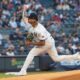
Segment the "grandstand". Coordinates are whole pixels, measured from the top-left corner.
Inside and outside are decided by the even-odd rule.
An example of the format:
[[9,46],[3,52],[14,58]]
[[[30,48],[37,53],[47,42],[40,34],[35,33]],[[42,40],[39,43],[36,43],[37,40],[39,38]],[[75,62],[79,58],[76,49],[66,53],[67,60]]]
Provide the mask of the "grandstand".
[[[5,56],[3,55],[10,56],[6,53],[10,48],[14,55],[27,55],[29,51],[32,46],[28,47],[26,47],[24,43],[23,43],[27,35],[25,34],[26,32],[24,28],[24,24],[23,23],[21,24],[22,7],[23,4],[31,4],[31,7],[26,11],[28,15],[29,14],[35,11],[38,15],[39,16],[39,20],[47,29],[52,35],[54,38],[56,42],[56,46],[58,50],[60,54],[64,54],[65,51],[65,54],[73,54],[78,51],[80,51],[80,11],[79,9],[80,5],[80,1],[78,0],[0,0],[0,56]],[[60,50],[58,49],[64,48],[64,50]],[[73,46],[77,47],[74,50]],[[69,47],[69,44],[71,44],[71,47]],[[22,53],[19,52],[23,51],[22,52]],[[60,7],[62,8],[59,8]]]

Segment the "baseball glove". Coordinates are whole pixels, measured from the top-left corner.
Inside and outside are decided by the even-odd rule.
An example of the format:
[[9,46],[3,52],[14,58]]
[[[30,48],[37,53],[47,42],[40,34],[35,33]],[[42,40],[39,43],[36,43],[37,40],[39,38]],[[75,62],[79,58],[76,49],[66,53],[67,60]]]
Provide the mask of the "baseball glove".
[[26,40],[32,41],[34,38],[33,34],[31,33],[30,32],[27,36]]

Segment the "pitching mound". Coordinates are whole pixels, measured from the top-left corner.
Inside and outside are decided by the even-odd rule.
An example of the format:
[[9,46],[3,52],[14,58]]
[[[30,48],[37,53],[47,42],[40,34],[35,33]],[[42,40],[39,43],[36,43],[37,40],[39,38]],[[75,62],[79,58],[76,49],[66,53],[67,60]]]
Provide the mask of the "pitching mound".
[[53,72],[49,73],[43,73],[30,75],[23,76],[19,76],[7,78],[4,78],[0,79],[1,80],[80,80],[80,70],[75,70],[73,71],[69,71],[59,72],[55,72],[51,73]]

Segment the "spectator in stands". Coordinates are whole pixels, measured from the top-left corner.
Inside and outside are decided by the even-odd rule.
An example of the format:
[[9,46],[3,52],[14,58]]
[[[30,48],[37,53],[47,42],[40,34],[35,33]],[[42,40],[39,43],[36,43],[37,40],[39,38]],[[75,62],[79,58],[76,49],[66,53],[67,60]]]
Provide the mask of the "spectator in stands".
[[61,33],[61,41],[64,46],[65,48],[66,46],[66,45],[68,42],[68,38],[65,32]]
[[3,22],[1,18],[0,19],[0,28],[2,28],[3,24]]
[[39,13],[42,15],[39,15],[39,20],[42,24],[43,23],[45,18],[44,19],[45,14],[43,13]]
[[7,9],[10,11],[14,10],[14,6],[15,8],[13,1],[14,0],[9,0],[8,3]]
[[22,47],[19,47],[18,51],[18,55],[26,55],[25,52],[26,54],[24,46],[20,46]]
[[16,17],[16,22],[18,27],[21,27],[20,24],[21,19],[22,15],[22,6],[20,4],[17,8],[16,12],[14,14],[15,19]]
[[77,45],[75,44],[72,45],[73,54],[75,54],[77,49]]
[[68,50],[70,54],[74,54],[75,51],[74,50],[72,47],[73,47],[72,43],[68,43],[68,47],[67,45],[68,49]]
[[8,48],[7,52],[6,53],[7,56],[14,56],[15,54],[13,50],[11,49],[13,48]]
[[56,41],[56,37],[57,33],[53,30],[54,31],[51,31],[52,36]]
[[7,17],[3,22],[3,26],[5,29],[9,29],[10,27],[8,25],[9,21]]
[[[61,31],[61,30],[64,31],[64,29],[66,34],[66,32],[65,28],[69,26],[70,29],[73,31],[73,27],[72,30],[70,27],[71,27],[75,26],[74,24],[76,23],[77,24],[76,27],[74,28],[78,28],[80,19],[79,7],[80,7],[78,3],[78,0],[55,0],[57,7],[56,9],[54,4],[52,8],[50,5],[50,8],[46,8],[43,3],[43,7],[42,4],[38,1],[40,0],[1,0],[0,3],[0,29],[1,27],[0,31],[2,32],[4,30],[5,32],[8,28],[9,29],[14,31],[14,33],[10,33],[10,41],[11,40],[22,39],[23,41],[23,36],[21,32],[22,30],[22,28],[20,32],[19,33],[18,28],[15,32],[16,27],[23,27],[23,29],[26,24],[26,26],[26,30],[30,29],[27,26],[31,24],[27,24],[24,23],[21,21],[20,20],[22,12],[21,7],[24,3],[25,4],[29,5],[29,7],[27,11],[26,12],[28,15],[33,12],[35,11],[39,16],[40,22],[45,25],[46,28],[47,26],[48,31],[50,31],[55,39],[57,44],[58,44],[61,39],[63,43],[67,42],[66,41],[66,38],[59,36],[63,34],[60,34],[62,33]],[[68,42],[67,44],[70,43],[78,41],[77,42],[80,40],[78,36],[76,37],[72,35],[71,36],[73,37],[68,37]],[[8,46],[9,44],[10,43],[6,43],[4,46],[4,48]],[[56,16],[55,17],[55,12],[58,15]],[[59,32],[57,31],[61,32],[59,35],[59,33],[55,33],[57,32]],[[54,22],[53,22],[51,18],[53,18]],[[71,21],[72,19],[72,23],[70,23]],[[65,44],[62,45],[66,46],[65,45]],[[5,34],[8,35],[9,35],[9,34]],[[12,19],[13,17],[13,21]],[[9,22],[9,26],[8,24]],[[11,29],[10,27],[11,25]],[[71,31],[70,33],[72,33]],[[68,35],[70,35],[69,33]],[[18,34],[18,38],[17,36]],[[58,8],[60,9],[57,9]],[[55,22],[56,21],[58,22]]]
[[70,35],[68,35],[68,43],[73,43],[73,39],[72,41],[73,37],[70,33]]
[[4,46],[5,49],[11,48],[14,49],[15,48],[14,44],[12,44],[11,40],[7,39],[7,41]]
[[76,43],[77,47],[76,52],[80,52],[80,42]]
[[77,4],[79,0],[75,1],[77,0],[68,0],[68,4],[70,5],[71,9],[76,9],[78,4]]
[[52,31],[52,30],[58,33],[60,32],[61,26],[61,21],[57,19],[53,19],[54,21],[53,22],[50,26],[50,31]]
[[45,19],[43,20],[49,21],[52,17],[51,16],[51,12],[48,10],[47,10],[44,16]]
[[80,12],[77,12],[76,15],[76,20],[79,21],[80,21]]
[[3,9],[7,9],[8,1],[9,0],[4,1],[6,0],[2,0],[2,7]]
[[61,10],[70,10],[70,8],[69,4],[61,2],[62,3],[58,4],[56,9]]
[[66,54],[65,51],[65,49],[62,44],[58,44],[57,49],[57,50],[59,54],[59,55],[63,55]]
[[9,35],[9,39],[12,40],[17,40],[19,38],[17,37],[18,33],[22,32],[19,30],[21,29],[17,27],[14,31],[14,32]]
[[2,14],[8,17],[10,17],[10,11],[7,9],[3,9],[3,10]]
[[16,19],[13,17],[12,17],[9,22],[9,27],[10,25],[12,29],[14,29],[18,27],[17,24]]
[[0,32],[0,47],[2,44],[3,36]]
[[73,36],[73,40],[72,38],[73,43],[78,43],[80,41],[79,37],[77,33],[76,32]]
[[5,55],[6,57],[6,49],[3,49],[0,54],[1,54],[1,56]]
[[17,40],[23,41],[24,40],[24,36],[23,36],[22,32],[18,32],[17,35]]
[[37,13],[42,9],[42,6],[38,0],[35,0],[34,6],[35,5],[34,7]]
[[4,47],[6,51],[5,50],[6,54],[6,55],[10,56],[14,56],[14,55],[16,51],[15,52],[15,47],[13,43],[12,45],[12,43],[9,39],[6,44],[5,43]]

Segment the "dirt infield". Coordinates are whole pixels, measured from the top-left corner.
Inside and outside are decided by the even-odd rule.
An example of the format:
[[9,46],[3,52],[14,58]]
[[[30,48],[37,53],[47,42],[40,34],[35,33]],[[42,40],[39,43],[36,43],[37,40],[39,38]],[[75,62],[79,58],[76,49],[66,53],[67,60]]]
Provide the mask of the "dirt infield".
[[73,70],[75,71],[70,71],[60,72],[56,72],[52,73],[51,71],[51,73],[47,73],[35,74],[23,76],[19,76],[7,78],[4,78],[0,79],[1,80],[80,80],[80,70]]

